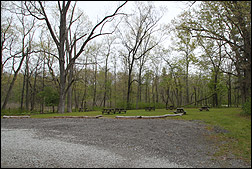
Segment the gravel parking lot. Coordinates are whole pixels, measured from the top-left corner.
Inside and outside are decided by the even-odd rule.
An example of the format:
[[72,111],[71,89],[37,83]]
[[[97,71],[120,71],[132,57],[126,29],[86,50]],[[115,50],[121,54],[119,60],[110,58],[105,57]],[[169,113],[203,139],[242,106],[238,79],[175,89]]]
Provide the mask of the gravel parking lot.
[[207,137],[211,133],[207,130],[205,125],[196,121],[189,121],[165,119],[104,119],[99,119],[1,119],[1,168],[10,167],[42,168],[54,167],[75,168],[79,167],[84,168],[88,167],[91,168],[142,168],[146,167],[151,168],[183,168],[187,167],[191,168],[228,167],[248,167],[241,161],[234,158],[222,160],[216,159],[213,155],[217,148],[214,142]]

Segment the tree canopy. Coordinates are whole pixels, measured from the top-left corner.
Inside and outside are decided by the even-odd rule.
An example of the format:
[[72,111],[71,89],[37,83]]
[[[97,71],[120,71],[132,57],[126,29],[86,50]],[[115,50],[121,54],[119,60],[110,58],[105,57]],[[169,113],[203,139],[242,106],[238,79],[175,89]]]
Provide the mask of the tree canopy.
[[87,13],[78,8],[78,2],[63,1],[59,2],[45,2],[39,1],[33,2],[23,1],[17,2],[1,1],[1,109],[12,107],[43,112],[47,106],[56,106],[59,113],[76,111],[80,109],[89,108],[93,109],[105,107],[124,107],[130,109],[136,109],[143,108],[148,105],[153,105],[159,108],[164,108],[170,105],[179,106],[192,106],[209,105],[215,107],[219,107],[223,105],[234,106],[240,106],[250,100],[251,96],[251,1],[204,1],[191,4],[170,22],[166,20],[163,24],[165,9],[155,6],[154,2],[135,2],[130,10],[127,2],[120,2],[116,8],[108,12],[106,16],[98,20],[90,20]]

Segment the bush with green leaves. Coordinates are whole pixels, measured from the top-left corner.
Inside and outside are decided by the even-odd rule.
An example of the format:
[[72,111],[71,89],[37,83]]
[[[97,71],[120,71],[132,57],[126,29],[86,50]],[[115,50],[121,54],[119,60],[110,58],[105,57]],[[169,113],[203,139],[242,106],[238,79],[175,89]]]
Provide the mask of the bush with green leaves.
[[245,102],[242,106],[243,112],[242,113],[247,115],[251,115],[251,98],[249,98],[247,102]]
[[53,113],[54,111],[54,106],[57,106],[59,102],[59,93],[56,89],[55,91],[55,88],[48,86],[46,87],[45,87],[43,91],[39,92],[38,95],[41,99],[42,100],[44,100],[45,105],[48,106],[52,106],[53,108]]

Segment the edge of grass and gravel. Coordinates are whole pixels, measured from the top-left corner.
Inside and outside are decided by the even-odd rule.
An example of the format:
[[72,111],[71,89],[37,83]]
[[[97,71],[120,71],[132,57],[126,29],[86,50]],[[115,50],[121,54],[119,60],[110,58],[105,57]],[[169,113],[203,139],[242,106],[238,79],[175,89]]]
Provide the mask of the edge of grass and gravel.
[[214,132],[209,139],[214,140],[219,147],[219,151],[216,152],[215,156],[225,160],[229,158],[234,158],[231,154],[235,155],[235,158],[241,159],[248,163],[251,165],[251,116],[243,115],[241,108],[219,108],[212,109],[208,112],[204,111],[205,112],[196,111],[193,109],[186,109],[189,114],[181,117],[181,118],[177,117],[173,117],[176,119],[191,120],[199,120],[206,124],[207,124],[207,129]]

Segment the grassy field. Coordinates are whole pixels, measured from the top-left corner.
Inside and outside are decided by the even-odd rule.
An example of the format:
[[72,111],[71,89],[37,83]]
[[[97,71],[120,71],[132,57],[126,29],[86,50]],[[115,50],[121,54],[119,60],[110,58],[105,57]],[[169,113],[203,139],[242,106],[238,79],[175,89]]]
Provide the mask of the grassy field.
[[[210,139],[216,141],[216,144],[222,143],[219,151],[215,155],[219,157],[226,158],[225,156],[230,153],[235,154],[236,158],[240,158],[248,162],[251,161],[251,116],[245,116],[241,115],[241,108],[213,108],[208,111],[201,111],[197,108],[185,108],[187,114],[182,116],[170,117],[166,117],[166,119],[189,120],[199,120],[207,124],[207,130],[213,130],[217,127],[224,129],[229,132],[224,132],[212,134]],[[33,118],[49,118],[55,116],[91,116],[102,115],[102,111],[92,111],[88,112],[76,112],[60,114],[55,113],[39,114],[22,114],[25,115],[29,115]],[[134,110],[127,110],[127,114],[120,114],[122,116],[152,116],[168,114],[173,114],[174,110],[156,109],[156,111]],[[114,115],[103,115],[102,119],[103,118],[113,118],[119,114]],[[12,113],[11,115],[16,115]]]

